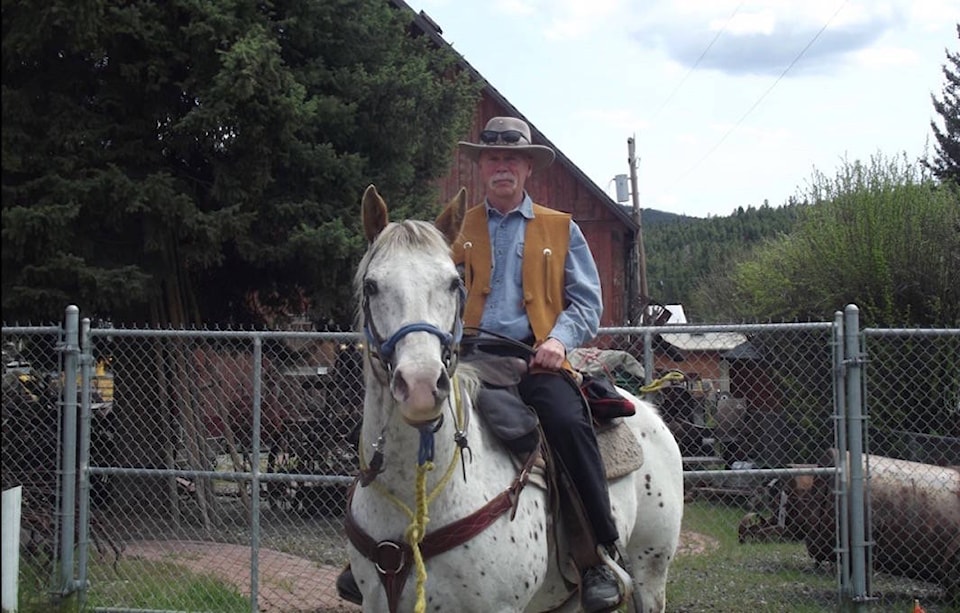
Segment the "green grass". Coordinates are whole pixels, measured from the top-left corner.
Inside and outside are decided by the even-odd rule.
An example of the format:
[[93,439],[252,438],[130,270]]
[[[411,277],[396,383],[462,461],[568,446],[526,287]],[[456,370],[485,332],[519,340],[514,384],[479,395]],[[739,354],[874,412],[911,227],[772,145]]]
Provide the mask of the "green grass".
[[115,606],[119,603],[128,608],[146,608],[183,611],[203,611],[213,613],[229,613],[249,611],[251,603],[235,587],[211,576],[189,573],[182,567],[171,563],[137,560],[135,565],[125,569],[122,561],[116,573],[109,565],[98,565],[91,575],[91,587],[87,599],[88,606]]
[[[696,501],[685,505],[684,529],[714,538],[718,545],[702,553],[679,555],[671,566],[667,595],[668,613],[761,613],[818,613],[842,610],[837,596],[836,575],[832,566],[814,564],[802,542],[738,543],[737,527],[746,510],[714,502]],[[166,562],[120,561],[117,569],[91,555],[90,586],[84,608],[114,607],[219,613],[242,613],[250,610],[250,602],[234,586],[209,576],[190,573],[180,566]],[[911,613],[914,598],[919,598],[927,613],[959,613],[960,608],[943,601],[935,586],[878,574],[874,576],[873,591],[882,597],[868,606],[869,613]],[[51,596],[44,591],[50,584],[49,571],[42,566],[24,565],[21,559],[20,608],[21,613],[74,613],[81,610],[74,597],[53,607]]]
[[36,566],[21,566],[20,597],[20,613],[72,613],[97,607],[119,607],[133,609],[157,609],[177,611],[201,611],[211,613],[241,613],[250,610],[250,601],[233,586],[210,576],[189,573],[175,564],[138,560],[133,564],[120,561],[116,570],[108,563],[94,562],[91,558],[90,587],[82,607],[75,595],[58,603],[39,586],[50,584],[46,571]]
[[[678,556],[671,566],[667,594],[668,611],[672,613],[717,612],[737,612],[817,613],[842,610],[837,591],[836,571],[833,565],[816,565],[802,542],[758,542],[739,544],[737,532],[738,523],[746,512],[743,508],[703,501],[696,501],[685,505],[683,528],[717,539],[719,546],[700,554]],[[927,584],[876,574],[872,592],[881,594],[882,598],[870,604],[868,610],[872,613],[912,613],[914,597],[920,599],[926,613],[955,613],[958,609],[942,600],[936,589]]]

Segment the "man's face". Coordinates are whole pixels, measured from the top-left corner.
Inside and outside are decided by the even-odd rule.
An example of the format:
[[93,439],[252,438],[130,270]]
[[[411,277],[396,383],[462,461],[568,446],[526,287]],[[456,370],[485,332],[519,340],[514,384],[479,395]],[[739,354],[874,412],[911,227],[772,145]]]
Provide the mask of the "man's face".
[[481,151],[479,158],[479,170],[488,196],[491,200],[510,201],[514,203],[518,203],[523,194],[525,182],[532,172],[531,162],[527,155],[519,151],[499,150]]

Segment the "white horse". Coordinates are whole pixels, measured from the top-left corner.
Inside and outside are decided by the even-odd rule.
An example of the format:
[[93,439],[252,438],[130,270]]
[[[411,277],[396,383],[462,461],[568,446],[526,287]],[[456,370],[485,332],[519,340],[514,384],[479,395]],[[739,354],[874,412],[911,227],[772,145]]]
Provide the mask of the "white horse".
[[[578,610],[580,600],[561,574],[548,535],[547,496],[541,488],[525,484],[504,446],[487,430],[471,404],[477,384],[471,368],[458,364],[463,287],[448,246],[458,235],[467,201],[462,189],[434,224],[421,221],[389,222],[386,204],[371,184],[364,193],[362,203],[363,226],[370,245],[354,278],[361,307],[358,321],[368,338],[365,360],[366,391],[360,444],[361,477],[348,500],[345,521],[352,572],[363,595],[363,611],[437,611],[500,612]],[[634,609],[648,613],[664,611],[667,572],[678,544],[683,504],[682,464],[678,445],[653,406],[619,390],[636,404],[636,415],[624,419],[641,443],[644,461],[640,469],[609,483],[611,504],[632,576]]]

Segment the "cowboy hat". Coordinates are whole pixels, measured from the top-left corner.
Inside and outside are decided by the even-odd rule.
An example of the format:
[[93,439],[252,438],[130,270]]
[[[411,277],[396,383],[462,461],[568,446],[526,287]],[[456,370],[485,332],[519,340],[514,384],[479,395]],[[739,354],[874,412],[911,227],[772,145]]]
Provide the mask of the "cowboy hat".
[[526,122],[520,119],[511,117],[494,117],[488,121],[484,129],[480,134],[480,143],[473,143],[462,141],[458,143],[459,149],[465,156],[475,162],[478,161],[480,153],[485,150],[513,150],[522,151],[531,157],[532,170],[538,170],[549,166],[555,158],[554,150],[546,146],[532,144],[530,128]]

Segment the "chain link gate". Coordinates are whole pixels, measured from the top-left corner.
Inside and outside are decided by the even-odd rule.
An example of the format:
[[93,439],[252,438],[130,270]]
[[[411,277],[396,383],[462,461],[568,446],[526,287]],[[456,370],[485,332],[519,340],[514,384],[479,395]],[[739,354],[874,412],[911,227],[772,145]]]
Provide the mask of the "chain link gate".
[[[3,344],[20,348],[22,361],[4,359],[4,488],[21,483],[33,489],[25,499],[54,533],[30,538],[44,542],[48,557],[23,548],[21,574],[34,588],[20,593],[24,608],[72,593],[86,611],[321,611],[356,610],[336,597],[333,580],[346,560],[341,526],[343,494],[357,466],[354,433],[362,413],[362,346],[356,333],[114,329],[81,323],[75,343],[61,328],[3,327]],[[621,385],[657,403],[684,450],[687,498],[682,543],[670,572],[669,610],[740,610],[770,602],[778,610],[835,610],[846,602],[855,607],[904,610],[917,596],[929,613],[951,610],[949,596],[956,593],[956,536],[949,515],[922,535],[921,545],[946,557],[921,559],[888,526],[905,525],[926,506],[890,504],[897,474],[928,499],[956,497],[960,406],[960,330],[860,330],[854,308],[827,323],[603,329],[592,351],[579,355],[585,366],[615,355],[600,367]],[[7,381],[25,362],[40,373],[80,372],[79,391],[60,396],[44,430],[22,426],[30,411]],[[69,431],[70,396],[75,402],[78,480],[57,478],[71,472],[59,428]],[[67,526],[69,497],[76,497],[75,550]],[[54,464],[34,454],[53,436]],[[53,474],[52,498],[31,483]]]
[[[17,540],[19,545],[19,604],[24,610],[39,610],[60,592],[58,582],[61,545],[60,498],[60,459],[62,383],[57,373],[63,372],[63,354],[64,330],[59,326],[3,326],[2,419],[2,487],[6,504],[9,492],[20,491],[20,529]],[[8,572],[8,552],[4,550],[4,573]],[[4,593],[4,605],[17,599]],[[16,527],[4,524],[4,533]]]
[[876,579],[881,573],[892,573],[935,583],[941,586],[955,610],[960,610],[960,330],[884,329],[864,329],[861,339],[862,354],[866,358],[863,389],[867,431],[864,437],[864,468],[870,501],[866,520],[870,546],[867,551],[866,568],[875,572],[867,578],[866,594],[874,595]]

